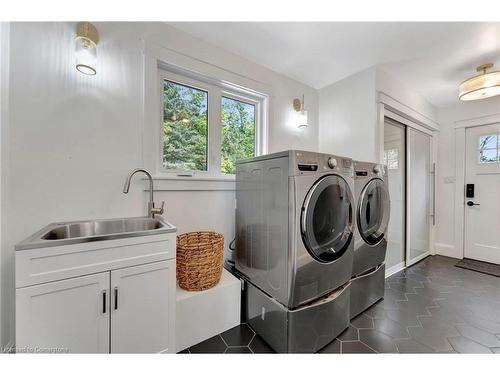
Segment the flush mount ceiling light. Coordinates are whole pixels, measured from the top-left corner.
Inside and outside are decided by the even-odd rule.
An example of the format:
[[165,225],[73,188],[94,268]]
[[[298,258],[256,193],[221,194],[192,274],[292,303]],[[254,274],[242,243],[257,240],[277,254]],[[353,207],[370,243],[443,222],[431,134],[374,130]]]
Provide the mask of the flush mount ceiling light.
[[498,95],[500,95],[500,71],[488,72],[486,71],[494,66],[490,63],[484,64],[477,67],[477,71],[483,74],[471,78],[461,83],[459,87],[459,100],[466,101],[482,99]]
[[76,31],[77,35],[75,40],[76,46],[76,69],[80,72],[87,75],[96,75],[97,45],[99,40],[99,36],[96,28],[90,22],[78,22]]
[[299,98],[298,100],[297,98],[293,100],[293,107],[296,112],[298,112],[298,125],[299,129],[303,129],[308,127],[308,114],[304,107],[304,94],[302,97],[302,102]]

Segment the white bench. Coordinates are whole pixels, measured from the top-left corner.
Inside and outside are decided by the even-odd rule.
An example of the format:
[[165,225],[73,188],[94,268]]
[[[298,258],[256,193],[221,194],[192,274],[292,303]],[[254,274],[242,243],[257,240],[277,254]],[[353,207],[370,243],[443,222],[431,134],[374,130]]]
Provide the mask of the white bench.
[[240,324],[241,296],[241,285],[240,280],[224,269],[220,281],[214,288],[203,291],[190,292],[182,289],[177,285],[176,296],[176,350],[178,352],[223,332]]

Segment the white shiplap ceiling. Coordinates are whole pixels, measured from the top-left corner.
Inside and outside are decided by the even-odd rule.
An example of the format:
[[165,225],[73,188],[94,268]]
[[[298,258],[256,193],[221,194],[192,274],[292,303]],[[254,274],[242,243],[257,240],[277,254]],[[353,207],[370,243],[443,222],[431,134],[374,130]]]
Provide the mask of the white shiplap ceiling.
[[500,70],[500,23],[386,22],[269,23],[259,22],[242,23],[230,22],[176,22],[171,25],[196,37],[318,89],[364,69],[377,65],[408,85],[437,107],[444,107],[457,103],[457,89],[460,82],[475,74],[475,66],[491,61]]

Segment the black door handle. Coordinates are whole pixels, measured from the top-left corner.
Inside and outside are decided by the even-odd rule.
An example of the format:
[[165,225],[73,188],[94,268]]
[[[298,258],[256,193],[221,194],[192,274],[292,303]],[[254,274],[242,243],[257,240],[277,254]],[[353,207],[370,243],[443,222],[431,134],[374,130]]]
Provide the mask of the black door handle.
[[468,201],[466,204],[470,207],[475,206],[479,206],[480,204],[475,203],[472,201]]
[[106,314],[107,297],[107,293],[106,290],[103,290],[102,293],[102,307],[103,305],[102,313],[105,314]]
[[117,310],[118,308],[118,287],[115,287],[114,290],[114,310]]

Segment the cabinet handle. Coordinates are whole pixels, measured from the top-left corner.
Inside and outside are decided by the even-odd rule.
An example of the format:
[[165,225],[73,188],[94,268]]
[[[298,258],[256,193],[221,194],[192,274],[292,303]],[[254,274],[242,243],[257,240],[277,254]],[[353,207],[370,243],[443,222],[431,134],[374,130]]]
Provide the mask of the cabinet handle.
[[118,308],[118,287],[115,287],[114,290],[114,309],[117,310]]
[[102,292],[102,302],[103,306],[102,311],[103,314],[106,314],[107,296],[107,292],[108,291],[104,290]]

